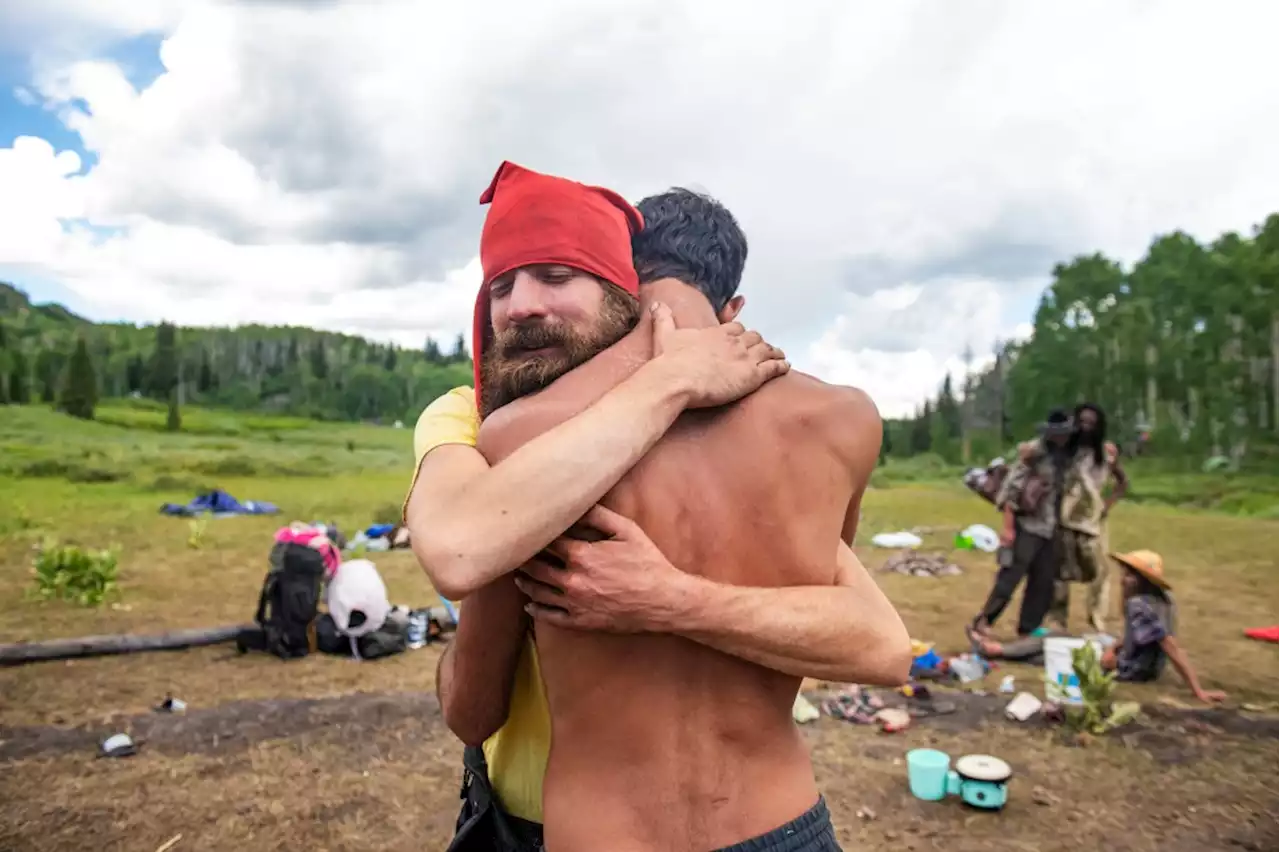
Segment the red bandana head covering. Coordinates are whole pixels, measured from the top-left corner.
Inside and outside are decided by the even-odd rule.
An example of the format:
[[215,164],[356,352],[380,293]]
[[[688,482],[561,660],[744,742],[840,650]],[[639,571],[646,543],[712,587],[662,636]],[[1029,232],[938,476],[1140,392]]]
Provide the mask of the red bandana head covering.
[[556,264],[580,269],[615,285],[635,297],[640,284],[632,262],[631,236],[644,228],[643,218],[639,211],[614,191],[542,174],[504,160],[479,202],[490,205],[481,235],[480,256],[484,278],[477,297],[473,317],[472,355],[474,364],[474,387],[478,400],[481,396],[481,365],[485,342],[490,337],[489,284],[501,275],[521,267],[538,264]]

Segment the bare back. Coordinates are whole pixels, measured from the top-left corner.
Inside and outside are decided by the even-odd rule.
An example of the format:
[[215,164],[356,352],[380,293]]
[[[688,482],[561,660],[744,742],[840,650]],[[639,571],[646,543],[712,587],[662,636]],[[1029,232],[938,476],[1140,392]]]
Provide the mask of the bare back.
[[[540,627],[536,637],[552,718],[552,749],[543,791],[547,847],[558,852],[609,850],[709,850],[762,834],[799,816],[819,799],[807,751],[790,713],[800,681],[672,635],[616,635]],[[735,585],[767,587],[834,583],[836,546],[852,495],[861,487],[823,436],[834,388],[796,373],[773,381],[742,402],[717,410],[686,412],[665,436],[601,502],[635,521],[678,569]],[[647,316],[635,333],[545,390],[499,409],[483,425],[478,448],[495,465],[523,444],[582,411],[652,356]]]

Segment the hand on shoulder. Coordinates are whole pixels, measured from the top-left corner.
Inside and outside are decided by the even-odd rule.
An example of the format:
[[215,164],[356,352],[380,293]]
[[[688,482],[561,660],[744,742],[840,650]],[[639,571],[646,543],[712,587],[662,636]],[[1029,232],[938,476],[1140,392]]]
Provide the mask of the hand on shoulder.
[[688,396],[687,408],[715,407],[735,401],[751,393],[767,382],[788,372],[790,368],[784,353],[764,340],[758,332],[747,330],[738,322],[703,328],[677,329],[670,307],[655,302],[651,309],[653,314],[653,341],[655,361],[663,361]]

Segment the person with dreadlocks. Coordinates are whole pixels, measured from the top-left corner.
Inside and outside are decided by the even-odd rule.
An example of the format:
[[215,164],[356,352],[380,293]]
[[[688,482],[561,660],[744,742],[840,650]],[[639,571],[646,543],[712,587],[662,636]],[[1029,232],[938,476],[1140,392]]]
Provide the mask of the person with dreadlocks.
[[[1060,520],[1063,550],[1059,576],[1055,584],[1053,601],[1047,621],[1059,629],[1066,629],[1072,583],[1088,583],[1088,620],[1094,631],[1105,632],[1112,574],[1105,555],[1108,551],[1106,521],[1112,508],[1128,490],[1128,479],[1121,465],[1116,445],[1107,440],[1107,420],[1104,410],[1098,405],[1086,402],[1076,406],[1073,417],[1074,429],[1068,445],[1071,462],[1064,481]],[[1103,495],[1109,480],[1115,480],[1109,495]]]

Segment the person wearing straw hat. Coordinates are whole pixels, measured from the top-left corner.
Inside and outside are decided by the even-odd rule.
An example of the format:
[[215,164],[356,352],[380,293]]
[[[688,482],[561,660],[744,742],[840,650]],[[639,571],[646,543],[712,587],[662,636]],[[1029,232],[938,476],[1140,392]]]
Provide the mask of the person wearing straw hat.
[[[1151,550],[1137,550],[1125,553],[1113,553],[1108,556],[1122,571],[1121,583],[1124,596],[1124,635],[1119,647],[1109,648],[1099,661],[1104,669],[1115,671],[1117,680],[1128,682],[1149,682],[1158,679],[1169,661],[1198,700],[1212,705],[1227,698],[1224,692],[1204,689],[1191,662],[1176,638],[1176,608],[1160,555]],[[1029,636],[1007,643],[979,639],[974,642],[974,649],[986,657],[1037,663],[1043,654],[1044,637]]]

